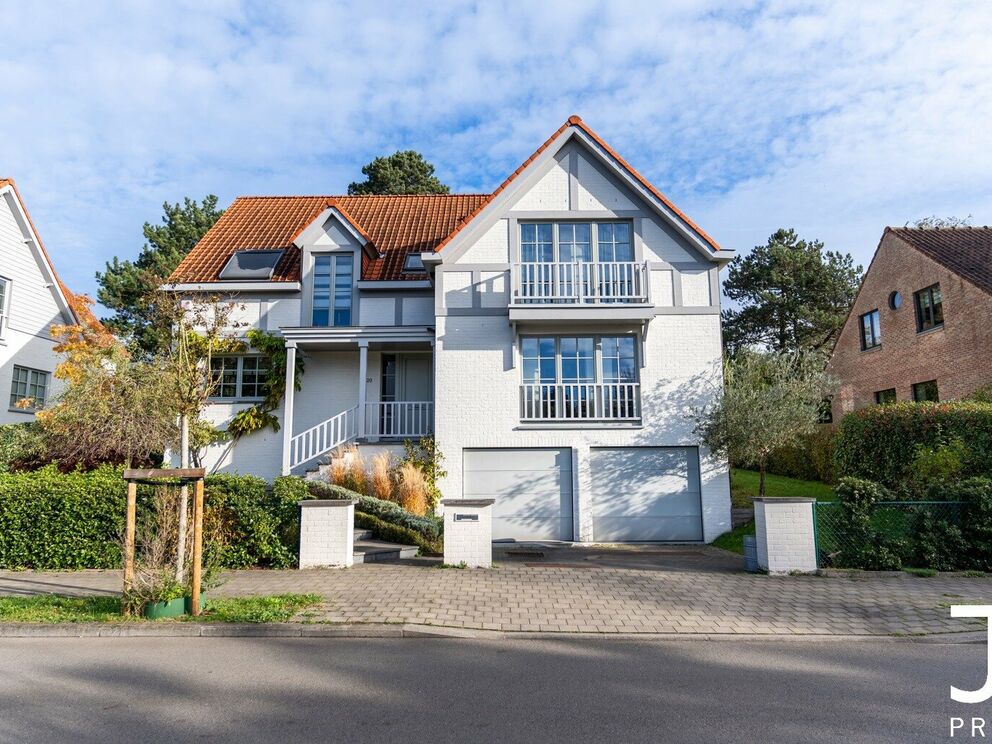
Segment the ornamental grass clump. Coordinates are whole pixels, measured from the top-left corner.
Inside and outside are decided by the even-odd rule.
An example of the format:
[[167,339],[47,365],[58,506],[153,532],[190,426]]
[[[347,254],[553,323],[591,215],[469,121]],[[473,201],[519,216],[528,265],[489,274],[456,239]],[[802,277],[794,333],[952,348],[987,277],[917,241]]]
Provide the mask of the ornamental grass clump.
[[401,465],[397,474],[397,496],[396,501],[405,509],[413,514],[420,516],[427,514],[429,507],[425,479],[422,471],[411,463],[407,462]]
[[391,458],[387,452],[382,452],[373,457],[368,480],[369,495],[384,500],[391,500],[394,489],[394,483],[391,471]]

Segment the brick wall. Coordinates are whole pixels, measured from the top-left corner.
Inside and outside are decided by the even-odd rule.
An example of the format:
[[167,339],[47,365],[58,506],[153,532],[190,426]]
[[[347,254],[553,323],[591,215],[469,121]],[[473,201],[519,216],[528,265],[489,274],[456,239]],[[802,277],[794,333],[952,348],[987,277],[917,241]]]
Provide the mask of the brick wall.
[[[875,391],[895,388],[898,401],[911,401],[913,383],[937,380],[940,400],[963,398],[979,387],[992,383],[992,296],[942,266],[888,232],[883,238],[831,358],[829,370],[841,383],[833,408],[835,422],[845,413],[873,404]],[[944,316],[944,328],[917,333],[913,292],[940,282]],[[878,308],[881,330],[881,346],[868,351],[861,351],[859,315]],[[892,291],[901,292],[902,304],[898,310],[890,309],[889,298]]]

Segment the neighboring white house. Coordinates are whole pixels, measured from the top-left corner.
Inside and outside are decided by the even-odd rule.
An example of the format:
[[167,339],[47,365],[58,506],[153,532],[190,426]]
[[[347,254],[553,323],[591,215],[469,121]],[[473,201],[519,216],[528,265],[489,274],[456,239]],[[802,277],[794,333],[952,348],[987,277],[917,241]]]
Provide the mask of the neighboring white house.
[[[278,434],[268,429],[207,453],[213,469],[271,476],[314,469],[336,446],[352,441],[368,446],[433,434],[445,458],[444,498],[494,498],[494,539],[605,541],[709,541],[731,527],[728,464],[701,446],[688,413],[711,399],[722,383],[718,268],[732,258],[576,117],[572,117],[491,195],[239,197],[175,271],[172,288],[189,296],[217,293],[236,302],[238,321],[275,332],[286,338],[291,368],[298,353],[306,359],[301,392],[286,395]],[[208,414],[219,425],[262,396],[258,380],[268,361],[248,353],[214,362],[223,385]]]
[[12,179],[0,178],[0,396],[0,425],[33,421],[35,411],[44,406],[57,390],[58,383],[52,375],[59,360],[50,331],[52,324],[73,324],[81,322],[78,312],[86,314],[86,320],[96,322],[60,281]]

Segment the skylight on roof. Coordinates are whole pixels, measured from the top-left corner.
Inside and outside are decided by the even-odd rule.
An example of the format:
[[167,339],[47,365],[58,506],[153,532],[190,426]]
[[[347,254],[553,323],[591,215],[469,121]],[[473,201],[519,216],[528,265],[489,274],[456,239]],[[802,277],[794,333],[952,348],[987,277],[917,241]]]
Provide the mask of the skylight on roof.
[[424,271],[424,264],[421,255],[416,253],[411,253],[406,256],[403,268],[403,271],[408,272],[420,272]]
[[275,268],[285,251],[281,249],[266,249],[264,250],[239,250],[233,254],[219,274],[219,280],[270,280]]

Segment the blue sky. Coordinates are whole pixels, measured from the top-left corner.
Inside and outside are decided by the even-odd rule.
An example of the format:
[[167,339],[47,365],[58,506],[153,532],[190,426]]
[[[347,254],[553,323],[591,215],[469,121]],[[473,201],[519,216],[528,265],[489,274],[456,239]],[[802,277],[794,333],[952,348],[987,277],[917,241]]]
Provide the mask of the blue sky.
[[577,113],[724,246],[745,251],[783,225],[868,262],[885,224],[899,225],[926,215],[972,215],[973,224],[992,224],[992,2],[866,2],[646,2],[434,3],[228,2],[7,3],[0,28],[0,176],[14,176],[62,277],[74,290],[95,294],[94,272],[114,255],[133,259],[142,245],[141,224],[160,217],[162,202],[215,192],[225,206],[238,194],[342,193],[372,157],[411,147],[425,153],[454,191],[490,191],[572,113]]

